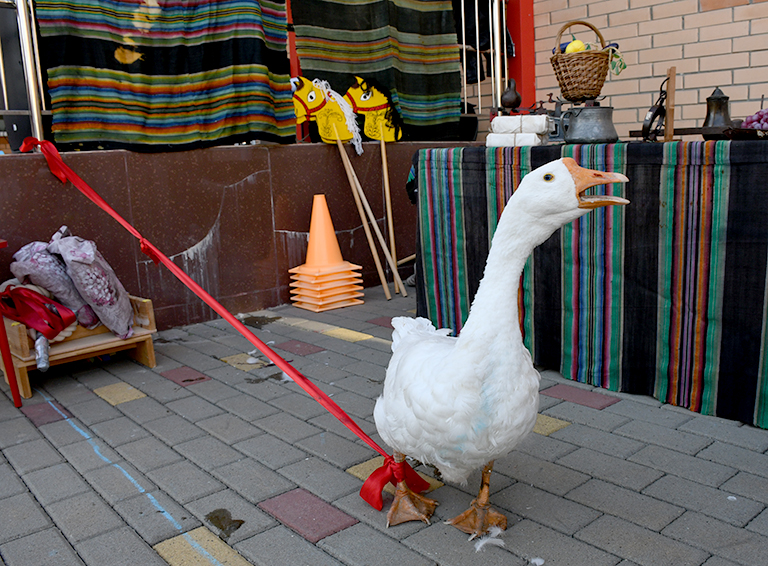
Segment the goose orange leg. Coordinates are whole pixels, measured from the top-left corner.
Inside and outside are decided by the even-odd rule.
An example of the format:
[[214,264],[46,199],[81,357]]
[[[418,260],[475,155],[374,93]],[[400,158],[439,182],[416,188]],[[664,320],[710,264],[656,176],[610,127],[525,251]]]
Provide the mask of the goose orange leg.
[[481,486],[477,498],[473,500],[469,509],[448,522],[462,531],[471,535],[470,540],[487,533],[491,527],[498,527],[506,531],[507,521],[506,516],[492,509],[489,503],[489,490],[490,476],[494,465],[494,461],[490,461],[484,468],[482,474]]
[[[407,521],[420,520],[429,525],[430,519],[433,514],[438,502],[432,499],[420,495],[411,490],[404,481],[399,481],[396,487],[395,496],[387,516],[387,527],[396,525]],[[404,455],[396,451],[393,456],[396,462],[400,463],[406,459]]]

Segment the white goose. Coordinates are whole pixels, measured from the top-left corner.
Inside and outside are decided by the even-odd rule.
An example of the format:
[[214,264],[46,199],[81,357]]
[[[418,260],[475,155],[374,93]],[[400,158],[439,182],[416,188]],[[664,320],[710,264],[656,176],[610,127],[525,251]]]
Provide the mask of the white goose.
[[[518,317],[517,300],[519,281],[526,259],[535,248],[561,227],[597,207],[629,203],[626,199],[613,196],[585,196],[584,191],[595,185],[627,182],[625,175],[583,169],[572,158],[564,158],[545,165],[526,175],[506,205],[493,238],[483,277],[459,337],[449,337],[447,329],[437,330],[426,318],[393,318],[393,354],[387,371],[383,392],[375,405],[374,416],[379,435],[394,451],[396,461],[401,461],[407,455],[436,466],[446,481],[465,483],[471,471],[484,466],[480,491],[470,508],[450,522],[473,537],[486,533],[492,525],[506,529],[506,517],[489,507],[489,482],[494,460],[509,453],[533,428],[538,410],[538,391],[540,378],[523,343]],[[428,522],[438,502],[417,494],[400,481],[388,517],[388,526],[415,519]]]

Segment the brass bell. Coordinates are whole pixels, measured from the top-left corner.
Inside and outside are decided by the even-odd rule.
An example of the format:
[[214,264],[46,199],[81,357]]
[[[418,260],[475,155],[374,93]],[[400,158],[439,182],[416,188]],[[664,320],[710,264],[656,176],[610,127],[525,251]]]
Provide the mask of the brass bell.
[[[711,96],[706,99],[707,105],[707,113],[702,128],[705,132],[707,128],[719,128],[723,129],[731,125],[731,120],[729,112],[729,98],[717,87],[713,92]],[[704,140],[727,139],[722,133],[704,133]]]

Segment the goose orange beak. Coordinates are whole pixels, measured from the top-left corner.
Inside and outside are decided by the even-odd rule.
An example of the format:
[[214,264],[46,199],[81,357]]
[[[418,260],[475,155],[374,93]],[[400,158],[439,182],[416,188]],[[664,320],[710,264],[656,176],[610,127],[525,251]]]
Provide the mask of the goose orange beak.
[[629,204],[628,200],[621,197],[610,195],[587,195],[583,193],[593,186],[616,183],[625,183],[630,180],[624,175],[619,173],[598,171],[584,168],[580,166],[571,158],[563,158],[563,162],[566,166],[573,177],[576,187],[576,194],[579,201],[579,208],[590,209],[613,205],[624,205]]

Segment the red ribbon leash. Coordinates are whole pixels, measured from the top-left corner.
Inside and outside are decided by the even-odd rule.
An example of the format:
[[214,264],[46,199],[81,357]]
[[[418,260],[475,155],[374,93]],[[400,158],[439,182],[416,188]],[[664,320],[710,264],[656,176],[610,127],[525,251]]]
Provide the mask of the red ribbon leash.
[[142,252],[149,256],[155,264],[162,263],[183,283],[232,326],[305,391],[339,420],[343,424],[373,449],[385,458],[384,465],[373,472],[363,485],[360,491],[361,498],[380,511],[383,506],[381,491],[388,482],[394,484],[404,479],[411,489],[418,493],[426,491],[430,486],[406,462],[398,463],[379,446],[325,393],[272,350],[171,260],[146,239],[129,223],[123,218],[69,167],[65,164],[53,143],[28,136],[19,149],[23,152],[27,152],[38,146],[45,157],[52,173],[64,183],[68,180],[88,198],[117,221],[130,233],[139,240]]

